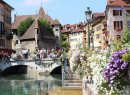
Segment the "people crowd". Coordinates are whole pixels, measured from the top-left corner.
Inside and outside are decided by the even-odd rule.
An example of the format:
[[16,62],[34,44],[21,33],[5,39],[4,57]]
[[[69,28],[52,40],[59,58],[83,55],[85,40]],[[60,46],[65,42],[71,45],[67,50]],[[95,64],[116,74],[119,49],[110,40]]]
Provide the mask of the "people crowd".
[[[57,51],[52,47],[52,49],[47,48],[47,49],[44,48],[40,49],[36,49],[35,54],[36,52],[37,58],[37,59],[50,58],[50,56],[53,55],[51,54],[55,52],[60,56],[62,55],[60,54],[64,52],[64,48],[60,49]],[[0,60],[9,60],[7,61],[11,60],[12,56],[13,55],[6,52],[2,51],[0,53]],[[21,52],[22,53],[18,55],[23,59],[28,59],[29,57],[29,49],[26,49],[22,48]]]
[[9,53],[2,51],[0,53],[0,60],[10,60],[11,56]]

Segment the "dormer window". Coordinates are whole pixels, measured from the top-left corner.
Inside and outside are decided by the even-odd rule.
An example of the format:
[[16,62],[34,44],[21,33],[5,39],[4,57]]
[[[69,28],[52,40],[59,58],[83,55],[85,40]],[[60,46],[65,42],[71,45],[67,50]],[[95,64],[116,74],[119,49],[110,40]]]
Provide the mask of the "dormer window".
[[122,10],[113,10],[113,16],[122,16]]

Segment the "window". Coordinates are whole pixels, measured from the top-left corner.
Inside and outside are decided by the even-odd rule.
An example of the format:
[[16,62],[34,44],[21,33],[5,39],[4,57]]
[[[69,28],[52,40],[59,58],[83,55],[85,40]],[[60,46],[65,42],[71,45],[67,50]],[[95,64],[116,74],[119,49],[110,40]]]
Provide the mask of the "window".
[[16,44],[18,44],[18,40],[16,40]]
[[97,27],[97,31],[101,30],[101,25],[100,25],[98,26]]
[[126,10],[126,12],[130,14],[130,10]]
[[101,34],[97,34],[96,37],[96,39],[99,39]]
[[123,22],[121,21],[114,21],[114,29],[121,28],[119,29],[123,29]]
[[58,31],[58,29],[55,30]]
[[5,39],[0,39],[0,46],[5,46]]
[[113,16],[122,16],[122,10],[113,10]]
[[37,35],[39,33],[39,29],[37,29]]

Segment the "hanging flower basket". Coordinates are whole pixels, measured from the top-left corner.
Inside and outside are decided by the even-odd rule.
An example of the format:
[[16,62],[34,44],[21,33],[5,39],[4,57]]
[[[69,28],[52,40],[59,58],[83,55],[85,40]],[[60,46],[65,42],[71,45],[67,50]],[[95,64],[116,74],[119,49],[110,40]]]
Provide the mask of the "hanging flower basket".
[[116,32],[117,31],[121,31],[122,29],[121,28],[117,28]]

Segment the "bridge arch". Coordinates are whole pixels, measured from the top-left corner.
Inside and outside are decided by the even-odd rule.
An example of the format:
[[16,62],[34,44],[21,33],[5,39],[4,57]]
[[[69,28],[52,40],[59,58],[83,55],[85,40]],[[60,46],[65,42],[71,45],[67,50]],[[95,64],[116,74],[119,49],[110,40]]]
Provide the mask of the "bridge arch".
[[60,66],[58,66],[54,68],[53,69],[50,73],[51,74],[62,74],[62,67]]
[[37,68],[31,67],[33,66],[23,65],[13,65],[15,66],[11,66],[6,68],[2,71],[3,76],[5,74],[27,74],[34,73],[38,73],[38,72]]

